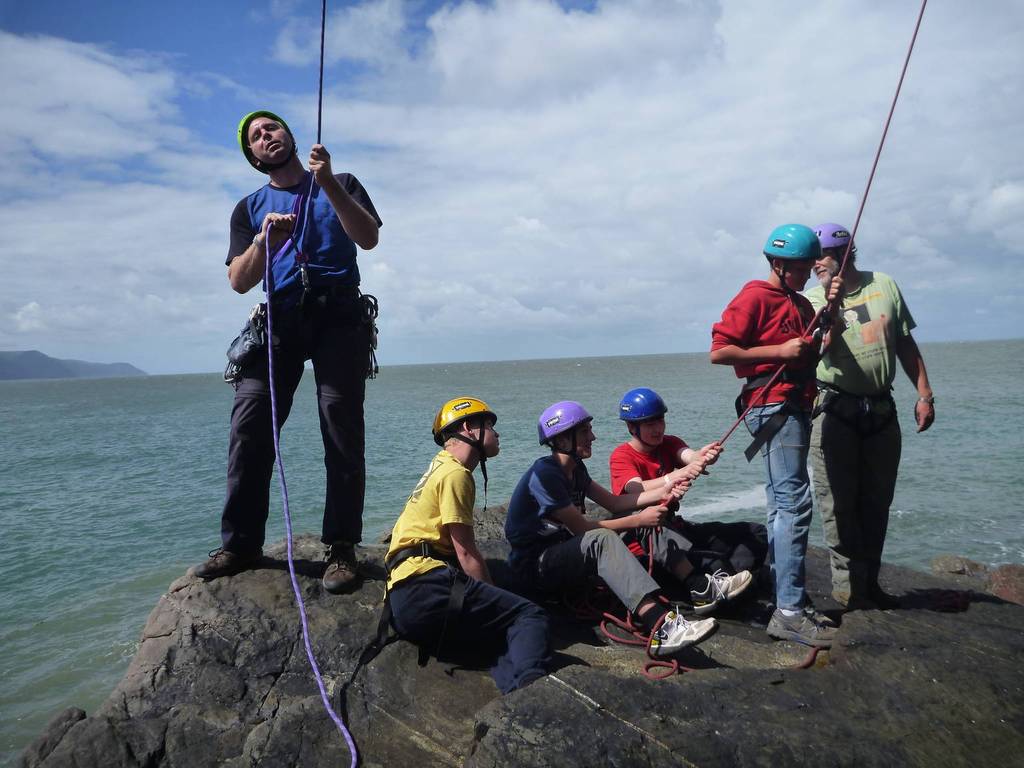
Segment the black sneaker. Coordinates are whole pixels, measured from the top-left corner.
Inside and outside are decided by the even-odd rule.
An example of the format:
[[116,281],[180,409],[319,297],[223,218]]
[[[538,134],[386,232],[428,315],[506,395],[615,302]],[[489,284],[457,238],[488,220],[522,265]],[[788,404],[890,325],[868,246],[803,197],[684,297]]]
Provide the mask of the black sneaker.
[[355,556],[354,545],[346,542],[335,542],[328,549],[325,555],[328,563],[322,579],[323,586],[326,591],[333,594],[338,594],[350,590],[357,579],[357,564]]
[[246,554],[233,552],[220,548],[210,552],[209,557],[206,561],[190,569],[190,575],[207,580],[213,579],[225,576],[231,576],[251,568],[257,562],[262,558],[262,549]]

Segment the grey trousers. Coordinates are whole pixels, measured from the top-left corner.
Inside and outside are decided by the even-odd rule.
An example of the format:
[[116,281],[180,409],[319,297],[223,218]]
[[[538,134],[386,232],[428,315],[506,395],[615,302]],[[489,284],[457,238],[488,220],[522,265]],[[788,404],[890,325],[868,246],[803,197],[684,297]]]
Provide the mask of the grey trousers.
[[823,524],[825,540],[830,551],[833,591],[866,597],[866,591],[877,583],[901,453],[901,430],[895,416],[879,431],[867,435],[855,423],[824,412],[813,421],[810,453],[813,476],[814,495]]
[[[588,586],[600,578],[630,612],[634,612],[645,597],[659,590],[659,586],[615,531],[598,527],[547,549],[540,556],[537,567],[538,587],[550,592]],[[685,556],[690,543],[674,532],[663,528],[660,535],[655,537],[654,560],[670,570]]]

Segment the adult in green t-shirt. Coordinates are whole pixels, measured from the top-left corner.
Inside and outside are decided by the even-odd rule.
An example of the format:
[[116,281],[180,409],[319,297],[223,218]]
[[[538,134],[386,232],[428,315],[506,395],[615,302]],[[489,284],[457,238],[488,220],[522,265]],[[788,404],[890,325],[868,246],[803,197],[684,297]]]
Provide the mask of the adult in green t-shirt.
[[[877,581],[901,452],[901,434],[891,390],[898,360],[917,390],[915,417],[918,433],[928,429],[935,418],[934,398],[921,352],[911,334],[915,324],[895,281],[883,273],[858,269],[850,233],[841,225],[826,222],[815,229],[823,250],[813,269],[824,285],[837,273],[848,246],[851,253],[841,274],[845,294],[836,310],[826,349],[816,370],[819,391],[815,407],[810,451],[814,491],[830,553],[834,599],[849,608],[896,608],[898,601],[883,590]],[[809,290],[806,295],[816,310],[827,303],[822,285]]]

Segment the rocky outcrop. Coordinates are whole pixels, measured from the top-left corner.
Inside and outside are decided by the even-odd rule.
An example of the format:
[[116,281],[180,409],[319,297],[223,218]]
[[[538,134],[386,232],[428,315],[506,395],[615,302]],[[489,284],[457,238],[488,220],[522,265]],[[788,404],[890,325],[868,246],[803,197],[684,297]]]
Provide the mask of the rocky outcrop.
[[934,573],[950,577],[960,586],[981,590],[1007,601],[1024,606],[1024,565],[1006,564],[993,567],[959,556],[951,555],[940,555],[932,560],[931,567]]
[[[886,566],[882,579],[888,590],[903,595],[904,607],[891,611],[861,611],[844,615],[837,645],[807,669],[794,669],[808,656],[803,646],[771,641],[764,632],[768,608],[763,596],[721,613],[721,630],[679,659],[690,671],[658,683],[638,674],[644,656],[637,649],[606,643],[593,626],[553,613],[556,668],[551,676],[502,698],[485,671],[417,663],[417,649],[399,640],[361,669],[356,662],[375,630],[382,594],[381,546],[361,549],[362,588],[352,594],[334,597],[320,590],[319,543],[303,537],[296,544],[298,579],[307,607],[313,647],[331,698],[352,730],[364,766],[780,766],[785,765],[854,766],[1004,764],[1008,756],[1024,754],[1024,608],[932,575]],[[79,709],[62,712],[20,758],[22,766],[139,767],[345,766],[350,762],[345,742],[324,711],[306,658],[282,545],[276,547],[256,570],[207,583],[185,576],[174,582],[150,615],[138,654],[107,702],[87,717]],[[479,527],[484,550],[500,575],[499,508],[484,515]],[[822,553],[811,552],[809,586],[820,608],[829,609],[827,564]]]

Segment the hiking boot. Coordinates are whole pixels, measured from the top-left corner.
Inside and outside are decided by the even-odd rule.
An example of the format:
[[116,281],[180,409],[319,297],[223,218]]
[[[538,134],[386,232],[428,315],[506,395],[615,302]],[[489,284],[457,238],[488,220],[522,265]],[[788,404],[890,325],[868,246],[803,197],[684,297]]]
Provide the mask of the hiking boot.
[[844,605],[847,612],[860,611],[869,611],[878,609],[878,605],[866,597],[854,594],[849,597]]
[[323,586],[326,591],[333,594],[343,593],[352,587],[357,577],[357,565],[355,556],[354,545],[346,542],[335,542],[328,549],[325,555],[328,563],[322,579]]
[[712,574],[707,575],[707,583],[703,591],[691,591],[691,600],[695,614],[703,615],[714,611],[721,602],[727,601],[735,598],[741,594],[749,587],[753,580],[752,574],[747,569],[731,576],[725,570],[720,570]]
[[251,568],[262,556],[262,549],[249,553],[237,553],[220,548],[210,552],[209,557],[206,561],[190,569],[190,575],[207,580],[214,579],[225,576],[231,576]]
[[899,598],[884,591],[881,586],[877,584],[869,586],[867,595],[869,600],[880,610],[889,610],[901,607],[901,602]]
[[688,621],[675,611],[669,611],[660,626],[652,635],[649,649],[652,656],[664,656],[669,655],[682,648],[698,643],[710,635],[717,628],[717,623],[714,618]]
[[792,616],[786,616],[781,610],[776,609],[771,618],[767,628],[767,634],[776,639],[789,640],[811,646],[822,648],[827,648],[831,647],[836,632],[835,628],[827,626],[817,621],[802,611]]

